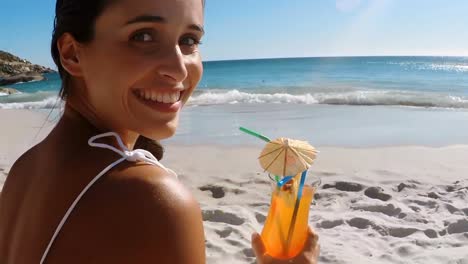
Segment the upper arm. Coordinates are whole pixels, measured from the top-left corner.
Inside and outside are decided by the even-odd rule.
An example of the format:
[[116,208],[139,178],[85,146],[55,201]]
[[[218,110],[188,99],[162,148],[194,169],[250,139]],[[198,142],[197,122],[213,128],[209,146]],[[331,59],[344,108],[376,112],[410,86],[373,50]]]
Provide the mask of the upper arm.
[[[93,190],[86,194],[75,210],[76,215],[71,217],[68,231],[64,225],[63,243],[57,242],[63,251],[57,248],[57,252],[62,252],[66,255],[81,256],[73,259],[78,263],[159,263],[184,264],[188,263],[199,264],[205,263],[205,244],[201,211],[199,205],[191,194],[177,179],[169,175],[145,175],[131,176],[131,170],[129,175],[103,178],[101,183],[97,184]],[[75,246],[67,247],[67,240]],[[71,263],[69,257],[66,263]]]

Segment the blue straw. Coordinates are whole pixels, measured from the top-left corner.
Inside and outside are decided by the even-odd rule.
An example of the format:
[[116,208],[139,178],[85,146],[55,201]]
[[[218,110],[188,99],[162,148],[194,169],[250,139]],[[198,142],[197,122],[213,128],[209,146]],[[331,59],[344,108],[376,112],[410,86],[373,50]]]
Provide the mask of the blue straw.
[[277,186],[280,187],[281,187],[288,182],[294,177],[292,176],[287,176],[285,177],[279,181],[277,182]]
[[305,181],[307,174],[307,170],[306,170],[302,173],[301,178],[301,180],[298,192],[298,198],[297,198],[298,200],[301,199],[304,185],[305,185]]

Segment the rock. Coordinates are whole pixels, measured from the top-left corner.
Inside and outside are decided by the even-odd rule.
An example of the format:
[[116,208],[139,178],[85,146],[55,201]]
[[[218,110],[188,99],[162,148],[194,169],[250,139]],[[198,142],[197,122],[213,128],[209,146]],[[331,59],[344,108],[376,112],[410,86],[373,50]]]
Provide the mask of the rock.
[[44,79],[45,78],[41,75],[37,73],[30,73],[26,74],[22,74],[16,75],[9,77],[5,77],[2,79],[0,79],[0,86],[7,85],[9,85],[21,82],[40,81]]
[[43,80],[42,74],[55,72],[52,69],[38,65],[33,64],[26,60],[17,57],[9,53],[0,50],[0,86],[14,84],[20,82],[38,81]]
[[9,95],[19,93],[18,89],[17,91],[16,89],[3,87],[2,89],[0,86],[0,93],[8,94]]
[[378,199],[383,201],[387,201],[391,199],[392,197],[392,196],[383,192],[384,190],[380,187],[369,187],[369,188],[365,190],[365,195],[369,197],[374,199]]
[[7,52],[3,51],[0,50],[0,60],[7,61],[7,62],[24,61],[19,58]]

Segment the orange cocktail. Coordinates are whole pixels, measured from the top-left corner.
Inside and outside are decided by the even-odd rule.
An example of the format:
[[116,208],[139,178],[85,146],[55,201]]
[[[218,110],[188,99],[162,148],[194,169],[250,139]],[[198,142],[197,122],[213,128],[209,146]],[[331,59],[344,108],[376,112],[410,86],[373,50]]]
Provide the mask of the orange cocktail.
[[[279,188],[275,186],[272,195],[270,208],[261,236],[266,248],[267,254],[278,259],[289,259],[295,257],[302,250],[307,237],[309,209],[315,192],[315,187],[306,185],[303,188],[302,197],[297,202],[297,189],[293,183]],[[293,214],[296,207],[296,215]]]

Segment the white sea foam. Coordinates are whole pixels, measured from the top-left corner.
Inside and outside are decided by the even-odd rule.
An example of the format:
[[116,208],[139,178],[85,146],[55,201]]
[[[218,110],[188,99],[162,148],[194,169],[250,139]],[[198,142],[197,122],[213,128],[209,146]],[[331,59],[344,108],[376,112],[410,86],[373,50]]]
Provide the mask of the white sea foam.
[[10,94],[6,93],[0,92],[0,96],[6,96]]
[[422,65],[421,69],[428,69],[438,71],[457,72],[468,72],[468,65],[464,64],[429,64],[431,65],[423,66]]
[[225,92],[206,92],[199,95],[191,98],[190,103],[194,105],[202,105],[225,104],[248,103],[295,103],[310,104],[314,104],[318,103],[310,94],[300,95],[295,95],[284,93],[266,94],[241,92],[237,90],[232,90]]
[[[366,90],[339,91],[323,92],[324,91],[298,94],[280,93],[262,93],[233,90],[226,91],[218,90],[199,90],[189,101],[190,106],[216,105],[237,104],[241,103],[254,104],[263,104],[267,103],[280,104],[305,104],[309,105],[316,104],[343,105],[366,105],[370,106],[375,105],[400,106],[425,107],[448,108],[464,108],[468,109],[468,97],[435,93],[421,92]],[[34,94],[23,94],[14,96],[3,96],[0,100],[0,109],[43,109],[60,108],[62,104],[61,100],[55,95],[51,96],[51,93],[36,93]]]
[[60,99],[59,100],[56,96],[54,97],[50,97],[40,101],[30,102],[21,102],[1,103],[0,105],[0,109],[47,109],[60,108],[62,103]]
[[225,104],[248,103],[259,104],[263,103],[314,104],[354,105],[378,105],[401,106],[428,107],[453,108],[468,108],[468,98],[457,96],[442,95],[437,93],[424,93],[396,91],[354,91],[335,93],[336,92],[324,93],[317,93],[295,94],[279,93],[269,94],[244,92],[236,90],[232,90],[225,92],[205,92],[195,96],[190,100],[190,104],[195,105],[216,105]]

